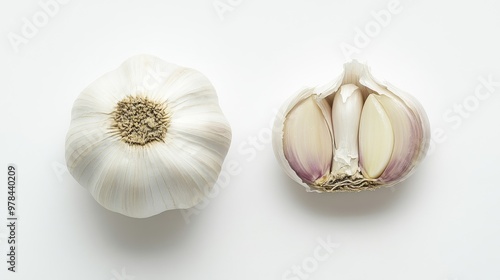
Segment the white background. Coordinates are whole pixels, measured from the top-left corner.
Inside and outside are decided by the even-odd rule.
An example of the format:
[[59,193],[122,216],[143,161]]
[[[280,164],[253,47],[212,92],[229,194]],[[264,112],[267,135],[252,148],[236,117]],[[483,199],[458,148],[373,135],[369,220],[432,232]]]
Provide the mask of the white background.
[[[474,94],[481,77],[500,82],[500,6],[497,0],[460,1],[400,0],[397,11],[382,27],[373,16],[390,5],[388,0],[343,1],[319,0],[239,1],[235,0],[135,1],[70,1],[42,23],[35,34],[17,46],[11,43],[12,33],[22,37],[23,17],[31,22],[44,11],[37,0],[20,1],[3,1],[0,5],[1,111],[0,164],[2,187],[0,193],[0,279],[128,279],[367,279],[485,280],[500,279],[500,190],[498,180],[499,157],[500,85],[495,85],[489,96],[478,99]],[[149,219],[133,219],[104,210],[64,169],[64,140],[69,123],[72,104],[82,89],[101,75],[117,67],[130,56],[143,53],[153,54],[168,61],[200,70],[212,81],[218,92],[220,104],[233,128],[233,140],[226,161],[237,164],[237,172],[196,212],[169,211]],[[395,188],[361,193],[320,194],[308,193],[283,173],[274,157],[269,137],[271,120],[283,101],[303,87],[327,83],[341,73],[343,63],[349,60],[341,49],[347,44],[358,49],[354,56],[369,64],[379,79],[388,81],[413,94],[427,110],[433,132],[433,148],[413,176]],[[9,163],[16,163],[19,169],[18,204],[18,274],[6,272],[6,170]],[[327,239],[338,245],[321,260],[314,259],[314,251]],[[370,35],[363,45],[354,40],[367,28]],[[227,3],[232,10],[217,10],[213,4]],[[301,275],[291,272],[294,266],[302,271]],[[454,111],[465,105],[462,115]]]

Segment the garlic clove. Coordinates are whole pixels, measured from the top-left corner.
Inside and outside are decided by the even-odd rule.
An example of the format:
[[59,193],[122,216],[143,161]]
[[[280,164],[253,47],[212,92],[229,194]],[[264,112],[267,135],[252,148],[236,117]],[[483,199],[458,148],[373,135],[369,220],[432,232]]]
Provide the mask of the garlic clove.
[[334,96],[332,111],[332,117],[335,146],[332,171],[333,175],[340,174],[354,175],[359,169],[358,162],[359,158],[358,153],[358,137],[359,125],[363,104],[363,100],[361,92],[357,86],[353,84],[345,84],[340,87],[339,91]]
[[[300,103],[290,111],[285,121],[283,141],[284,154],[290,166],[302,180],[308,183],[313,183],[319,180],[325,180],[330,171],[333,152],[331,129],[324,117],[325,112],[321,108],[328,108],[326,114],[330,115],[330,109],[326,100],[317,100],[315,95],[311,95]],[[322,103],[321,107],[317,103]]]
[[430,143],[430,125],[429,120],[425,111],[422,105],[418,101],[415,97],[405,92],[398,88],[393,86],[389,83],[386,83],[385,87],[389,93],[392,93],[392,95],[398,97],[397,101],[398,100],[406,107],[412,123],[414,130],[413,132],[415,136],[414,141],[416,141],[418,146],[417,151],[413,159],[413,163],[410,169],[398,181],[404,180],[406,178],[410,175],[415,171],[415,167],[425,156],[429,147]]
[[359,135],[359,144],[360,162],[363,175],[368,178],[378,178],[382,173],[388,164],[391,157],[394,145],[394,134],[390,119],[382,106],[373,94],[366,99],[361,115]]
[[425,111],[419,102],[411,95],[389,84],[383,85],[379,82],[367,71],[360,78],[361,83],[378,94],[374,95],[382,105],[386,111],[393,125],[395,138],[395,145],[392,157],[386,169],[379,179],[384,185],[389,186],[399,182],[408,177],[414,171],[414,167],[420,162],[425,155],[429,145],[430,135],[430,126]]
[[373,95],[380,103],[389,117],[394,133],[394,146],[391,158],[384,171],[380,176],[380,180],[384,182],[389,182],[396,181],[407,173],[412,166],[418,151],[418,147],[420,143],[420,138],[418,134],[418,128],[415,124],[419,123],[414,119],[414,115],[409,110],[399,99],[391,97],[387,95]]

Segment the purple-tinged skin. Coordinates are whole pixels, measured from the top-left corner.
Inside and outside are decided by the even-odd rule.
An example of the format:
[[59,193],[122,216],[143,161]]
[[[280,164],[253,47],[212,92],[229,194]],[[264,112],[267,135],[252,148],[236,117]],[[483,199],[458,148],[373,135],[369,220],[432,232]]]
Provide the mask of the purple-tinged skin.
[[285,150],[285,156],[290,166],[302,180],[307,183],[311,184],[315,182],[316,180],[329,173],[331,166],[329,165],[324,167],[323,169],[318,166],[317,168],[310,169],[310,166],[318,165],[318,162],[308,162],[309,169],[307,169],[297,157],[294,153],[290,153]]
[[[329,124],[324,117],[324,115],[314,96],[311,96],[300,103],[290,112],[285,121],[284,133],[284,137],[291,137],[283,139],[283,147],[284,155],[290,167],[302,181],[309,184],[313,184],[318,179],[330,173],[331,165],[331,160],[333,156],[333,140],[331,137]],[[320,100],[325,107],[331,112],[326,100]]]
[[410,109],[409,109],[398,100],[391,98],[391,100],[397,104],[401,112],[405,112],[404,116],[408,118],[408,122],[411,126],[410,133],[404,134],[404,138],[395,137],[395,146],[401,143],[396,143],[397,140],[407,144],[403,146],[403,150],[407,152],[404,154],[393,154],[386,168],[379,178],[380,181],[387,183],[396,181],[400,179],[410,171],[414,166],[414,162],[418,153],[422,140],[423,131],[419,120]]

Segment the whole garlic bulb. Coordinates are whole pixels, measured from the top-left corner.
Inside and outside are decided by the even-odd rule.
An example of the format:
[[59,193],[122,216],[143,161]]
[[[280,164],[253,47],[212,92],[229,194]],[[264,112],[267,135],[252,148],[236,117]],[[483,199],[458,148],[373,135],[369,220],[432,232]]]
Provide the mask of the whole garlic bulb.
[[413,97],[390,85],[384,85],[374,79],[367,66],[355,61],[344,64],[344,71],[339,78],[326,86],[304,89],[287,101],[282,107],[276,118],[273,131],[273,146],[276,157],[287,175],[310,191],[319,192],[358,191],[393,185],[405,179],[413,172],[415,167],[424,157],[429,146],[430,128],[426,114],[422,107]]
[[207,78],[197,71],[168,63],[158,58],[147,55],[139,55],[126,60],[119,68],[104,75],[88,86],[77,98],[72,109],[71,122],[66,141],[66,159],[68,170],[77,181],[88,190],[101,205],[110,210],[127,216],[140,218],[152,216],[167,210],[189,208],[200,202],[216,182],[231,141],[231,129],[218,104],[218,100],[215,90]]

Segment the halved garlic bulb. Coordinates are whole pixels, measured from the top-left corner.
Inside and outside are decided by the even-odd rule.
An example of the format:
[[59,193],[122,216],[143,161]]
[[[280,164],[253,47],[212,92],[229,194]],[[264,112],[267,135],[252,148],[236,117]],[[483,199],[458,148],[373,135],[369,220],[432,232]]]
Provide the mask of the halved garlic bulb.
[[88,86],[79,96],[74,103],[69,131],[66,140],[66,160],[69,172],[83,186],[88,189],[95,199],[107,209],[132,217],[149,217],[170,209],[182,209],[192,207],[201,201],[215,184],[231,142],[231,129],[218,104],[218,100],[215,90],[207,78],[197,71],[165,62],[158,58],[147,55],[139,55],[126,60],[119,68],[104,75]]
[[430,129],[428,119],[422,107],[413,97],[390,85],[384,85],[374,79],[370,73],[368,67],[356,61],[344,64],[344,72],[339,78],[326,86],[304,89],[285,103],[276,117],[273,133],[273,146],[275,154],[285,172],[295,181],[301,184],[309,191],[320,192],[357,191],[393,185],[405,179],[413,172],[415,167],[424,157],[428,148],[430,137]]

